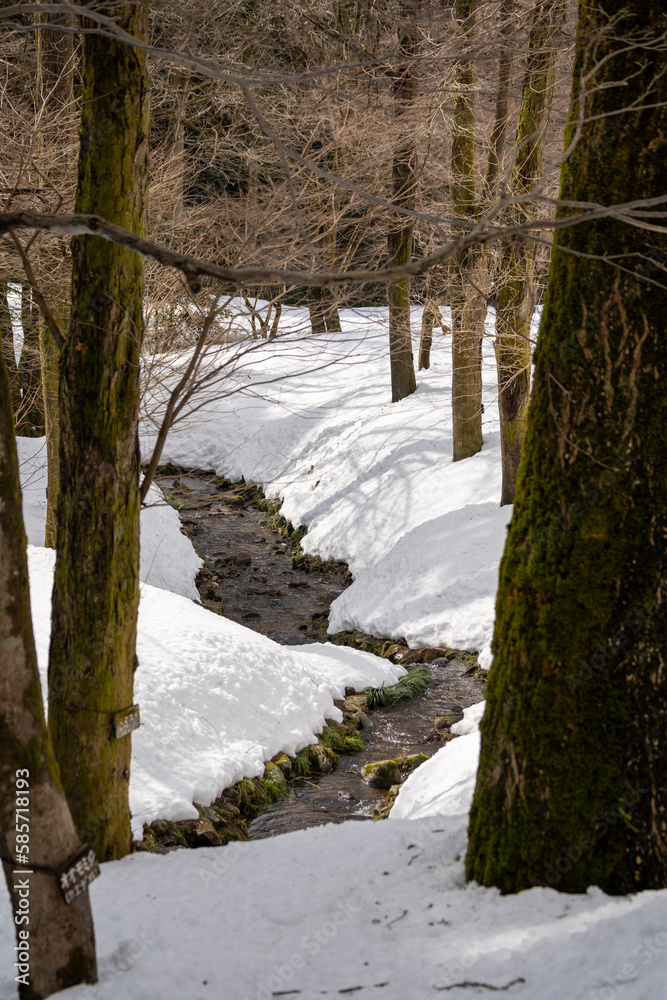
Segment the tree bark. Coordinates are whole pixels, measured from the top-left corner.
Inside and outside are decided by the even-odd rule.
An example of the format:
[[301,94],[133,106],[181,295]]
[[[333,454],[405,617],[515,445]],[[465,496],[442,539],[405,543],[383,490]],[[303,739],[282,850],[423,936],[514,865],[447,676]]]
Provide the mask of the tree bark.
[[426,370],[430,368],[430,356],[432,344],[432,332],[435,319],[434,308],[431,302],[427,299],[424,304],[422,316],[420,342],[418,361],[418,370]]
[[494,120],[490,141],[484,181],[489,202],[494,199],[499,176],[502,170],[504,150],[509,122],[510,95],[514,55],[514,51],[510,41],[511,26],[510,17],[514,11],[515,0],[503,0],[500,10],[500,17],[504,19],[500,24],[501,48],[498,66],[498,83],[496,93]]
[[[418,0],[409,3],[401,1],[398,51],[406,60],[397,67],[394,82],[394,117],[398,135],[392,163],[393,202],[403,208],[415,210],[417,179],[416,174],[416,143],[409,120],[404,121],[406,115],[414,105],[418,86],[413,60],[418,48],[419,38],[417,19],[419,8]],[[387,283],[387,293],[389,312],[389,337],[392,402],[399,401],[417,390],[413,359],[410,316],[410,278],[406,277]],[[411,259],[413,223],[409,217],[399,216],[395,221],[388,235],[389,266],[401,266]]]
[[341,326],[337,300],[331,289],[325,286],[321,290],[321,298],[323,303],[324,315],[326,326],[328,332],[341,332]]
[[[498,374],[502,470],[501,506],[514,502],[518,469],[525,437],[530,389],[531,343],[530,339],[531,321],[535,305],[534,288],[534,262],[536,245],[528,233],[521,233],[503,242],[497,261],[496,324],[495,346]],[[564,15],[563,0],[549,0],[536,8],[529,38],[522,98],[517,134],[517,151],[512,181],[513,190],[517,195],[530,191],[542,175],[543,150],[552,101],[556,55],[555,36]],[[508,222],[521,221],[524,217],[520,209],[514,209]]]
[[[535,380],[514,513],[501,566],[494,643],[495,660],[489,678],[479,774],[470,819],[467,877],[512,893],[540,883],[568,892],[584,892],[589,884],[619,894],[667,886],[667,667],[667,451],[663,445],[667,402],[666,236],[608,219],[557,232],[536,356]],[[664,33],[665,17],[662,0],[624,0],[625,15],[610,29],[607,17],[618,14],[618,3],[608,1],[595,5],[581,4],[573,78],[575,93],[567,141],[572,139],[580,106],[586,118],[577,146],[561,170],[561,198],[610,204],[662,194],[667,150],[667,53],[663,44],[649,44]],[[592,95],[579,94],[579,80],[598,63]]]
[[24,282],[22,286],[21,307],[21,319],[23,330],[23,342],[18,367],[22,396],[21,416],[17,424],[17,434],[28,437],[41,437],[44,433],[44,409],[41,382],[41,368],[39,346],[39,324],[38,311],[34,303],[30,286]]
[[275,305],[274,315],[268,335],[268,339],[274,339],[277,337],[279,326],[282,310],[282,302],[278,301]]
[[427,274],[425,295],[422,316],[420,342],[418,360],[418,370],[425,370],[430,368],[430,357],[432,345],[433,326],[442,324],[442,319],[434,293],[436,282],[436,275],[440,269],[432,268]]
[[4,358],[0,352],[0,603],[0,646],[3,655],[0,682],[0,849],[5,877],[13,905],[17,947],[19,995],[24,1000],[36,1000],[79,983],[96,981],[95,938],[87,889],[68,906],[62,897],[54,874],[78,849],[79,843],[58,775],[58,770],[45,720],[32,630],[26,550],[9,378]]
[[11,403],[13,416],[19,412],[21,405],[21,397],[19,376],[16,361],[14,345],[14,335],[7,297],[7,282],[0,282],[0,339],[3,358],[8,374]]
[[[73,106],[73,79],[74,75],[73,37],[70,33],[44,28],[36,33],[37,53],[37,100],[44,110],[43,120],[52,128],[54,122],[60,121],[60,132],[67,124],[62,118]],[[60,350],[43,320],[40,324],[39,340],[48,472],[46,497],[47,501],[45,535],[45,546],[56,548],[57,509],[60,477],[59,460],[60,435],[59,430],[59,380]],[[45,274],[47,266],[41,270],[45,296],[62,331],[66,331],[69,320],[69,304],[70,280],[64,281],[63,268],[56,275],[50,270]],[[51,173],[52,159],[49,155],[50,138],[42,132],[39,139],[42,156],[42,170]],[[39,21],[72,24],[73,18],[69,15],[39,14]],[[51,180],[58,186],[62,176],[57,176]],[[69,265],[68,254],[63,263]]]
[[321,334],[326,332],[326,322],[324,306],[322,295],[322,288],[318,287],[312,287],[307,289],[307,302],[311,326],[311,331],[313,335]]
[[[73,240],[72,314],[61,370],[61,477],[49,676],[50,725],[63,782],[78,831],[92,842],[101,861],[122,856],[130,849],[129,783],[130,737],[114,738],[114,714],[132,707],[139,573],[139,514],[138,381],[142,322],[143,266],[139,256],[103,240],[86,236]],[[83,40],[81,142],[76,212],[96,212],[136,233],[145,228],[148,134],[148,81],[146,56],[139,50],[90,33]],[[104,8],[129,32],[145,39],[147,30],[147,3],[126,3]]]
[[[479,451],[483,445],[482,428],[482,342],[486,304],[477,290],[484,279],[482,256],[477,248],[471,247],[458,255],[451,268],[452,362],[453,461],[458,461],[470,457]],[[472,59],[459,59],[455,68],[456,88],[452,144],[452,201],[455,214],[471,220],[477,213],[475,171],[474,116],[473,104],[474,72]],[[455,0],[457,30],[463,41],[475,28],[476,0]]]

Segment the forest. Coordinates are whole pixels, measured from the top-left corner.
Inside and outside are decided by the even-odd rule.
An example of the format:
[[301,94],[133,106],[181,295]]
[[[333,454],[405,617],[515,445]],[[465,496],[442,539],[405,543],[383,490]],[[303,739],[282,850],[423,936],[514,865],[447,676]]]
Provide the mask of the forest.
[[0,101],[0,851],[7,889],[0,910],[0,1000],[53,996],[256,1000],[353,994],[396,1000],[503,993],[545,1000],[642,1000],[662,996],[667,951],[667,452],[664,445],[667,383],[667,12],[660,0],[262,0],[59,2],[0,3]]

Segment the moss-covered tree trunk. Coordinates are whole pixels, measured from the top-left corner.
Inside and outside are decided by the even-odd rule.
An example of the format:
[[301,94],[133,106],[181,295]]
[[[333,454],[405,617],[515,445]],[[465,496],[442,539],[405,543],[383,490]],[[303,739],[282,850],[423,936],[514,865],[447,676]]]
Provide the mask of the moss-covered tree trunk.
[[[664,439],[667,416],[667,305],[665,236],[609,219],[558,232],[536,353],[536,372],[513,517],[500,570],[493,663],[488,684],[479,775],[471,813],[467,877],[512,893],[539,883],[579,893],[592,883],[613,894],[667,886],[667,455]],[[664,194],[664,165],[667,158],[667,49],[649,44],[666,29],[662,0],[607,0],[597,5],[580,4],[574,84],[599,60],[593,95],[582,101],[586,119],[578,145],[562,168],[561,198],[609,205]],[[623,8],[628,12],[609,31],[607,18]],[[634,47],[619,37],[625,30],[645,42]],[[577,116],[581,95],[575,95],[572,120]]]
[[[54,140],[69,146],[69,116],[73,108],[73,87],[74,67],[72,34],[55,29],[45,28],[37,32],[37,80],[36,85],[38,105],[42,110],[40,138],[40,148],[43,174],[48,170],[50,180],[58,188],[62,183],[62,163],[52,155]],[[60,351],[48,327],[40,322],[39,341],[48,471],[45,546],[56,547],[56,519],[60,477],[59,468],[59,378]],[[40,270],[44,293],[61,332],[68,327],[71,265],[68,254],[57,269],[53,269],[53,258],[46,260]],[[73,18],[69,15],[39,14],[39,20],[71,25]],[[55,127],[58,131],[57,140],[53,133]],[[56,164],[56,176],[52,175]],[[64,272],[68,269],[67,280]]]
[[[474,455],[483,446],[482,427],[482,342],[486,304],[478,290],[483,282],[483,261],[481,251],[471,246],[452,262],[450,287],[452,319],[452,372],[453,460],[458,461]],[[474,69],[472,59],[463,58],[456,61],[455,72],[456,93],[454,107],[452,146],[452,206],[459,218],[474,219],[477,213],[476,195],[474,118]],[[463,44],[467,43],[475,25],[476,0],[455,0],[455,15],[457,30]]]
[[0,352],[0,651],[0,849],[5,877],[12,901],[17,950],[15,956],[20,998],[35,1000],[79,983],[96,981],[95,938],[87,890],[67,906],[61,893],[54,873],[78,851],[79,842],[60,782],[52,746],[45,720],[32,630],[26,552],[10,386],[7,367]]
[[[74,239],[71,324],[63,353],[60,461],[61,477],[49,676],[49,721],[65,790],[80,834],[93,843],[101,860],[122,856],[130,847],[129,805],[130,737],[115,738],[114,715],[132,706],[138,597],[139,521],[138,377],[142,320],[143,265],[141,257],[97,237]],[[95,213],[137,234],[144,231],[146,196],[148,132],[148,81],[145,56],[140,50],[92,34],[84,35],[82,65],[82,122],[76,212]],[[129,32],[145,38],[147,26],[147,4],[127,3],[104,8]]]
[[[60,396],[59,391],[60,350],[48,329],[43,323],[40,328],[40,346],[42,387],[44,403],[45,430],[47,453],[47,469],[45,546],[55,548],[57,531],[57,510],[60,482],[60,464],[59,448],[60,444],[59,411]],[[65,305],[58,311],[62,319],[65,310]]]
[[[521,233],[504,241],[497,259],[496,326],[495,346],[498,374],[502,470],[501,506],[514,502],[518,469],[525,437],[530,390],[531,343],[531,320],[535,305],[534,290],[534,262],[536,245],[528,233]],[[531,190],[542,175],[543,151],[552,100],[556,55],[555,36],[564,16],[564,0],[549,0],[536,8],[530,33],[516,143],[517,149],[511,188],[515,194],[523,194]],[[507,222],[521,222],[525,215],[519,206],[510,213]]]
[[[415,208],[417,182],[416,171],[417,148],[409,113],[414,106],[418,86],[414,63],[419,41],[417,18],[419,4],[418,0],[411,3],[401,2],[398,46],[399,54],[406,59],[396,69],[394,81],[394,118],[397,134],[392,165],[392,197],[394,204],[411,210]],[[412,351],[410,315],[410,279],[405,277],[388,283],[387,292],[389,311],[389,338],[392,402],[399,401],[417,390]],[[397,267],[407,263],[411,258],[413,222],[408,216],[396,216],[388,235],[388,248],[389,266]]]

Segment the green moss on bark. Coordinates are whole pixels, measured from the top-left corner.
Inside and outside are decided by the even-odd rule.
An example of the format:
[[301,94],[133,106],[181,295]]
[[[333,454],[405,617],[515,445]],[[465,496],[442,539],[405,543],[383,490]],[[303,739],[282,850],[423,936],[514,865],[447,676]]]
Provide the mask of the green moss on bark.
[[[61,489],[59,508],[49,677],[50,723],[63,782],[79,833],[92,842],[101,861],[121,856],[130,850],[129,783],[131,738],[114,739],[113,714],[133,704],[139,556],[139,456],[137,430],[139,394],[138,377],[142,326],[143,266],[141,257],[97,237],[78,237],[73,242],[72,308],[69,335],[62,355],[60,446]],[[148,129],[148,79],[145,53],[93,34],[84,36],[82,71],[82,122],[76,212],[93,212],[141,236],[145,225]],[[145,38],[147,29],[147,4],[119,4],[108,9],[126,31]]]
[[[667,408],[667,291],[664,286],[665,238],[609,219],[558,233],[536,355],[535,383],[514,514],[500,571],[493,667],[489,678],[478,783],[471,812],[467,876],[511,893],[539,883],[578,893],[593,883],[614,894],[667,885],[667,715],[667,615],[667,450],[663,447]],[[667,56],[662,48],[650,59],[618,38],[625,26],[654,36],[664,29],[663,3],[633,1],[627,17],[595,49],[596,60],[615,52],[597,72],[595,94],[584,103],[588,124],[562,171],[561,197],[611,204],[662,193],[667,142]],[[581,8],[574,85],[589,67],[588,31],[603,28],[618,5]],[[641,109],[642,95],[652,86],[649,108]],[[638,108],[613,114],[637,99]],[[604,260],[605,255],[623,261],[622,268]],[[650,283],[661,273],[662,285]]]

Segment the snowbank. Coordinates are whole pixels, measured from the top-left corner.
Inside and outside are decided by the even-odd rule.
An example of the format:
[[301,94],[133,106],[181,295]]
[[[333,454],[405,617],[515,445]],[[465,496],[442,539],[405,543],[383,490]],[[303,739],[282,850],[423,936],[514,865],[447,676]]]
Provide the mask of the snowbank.
[[419,819],[431,816],[448,816],[467,815],[471,804],[474,791],[479,760],[480,744],[479,726],[485,707],[484,701],[464,710],[464,718],[450,728],[459,737],[448,743],[410,775],[400,789],[389,816],[391,820],[404,819]]
[[377,635],[398,639],[404,636],[411,647],[444,644],[452,648],[480,650],[488,644],[493,628],[498,567],[505,540],[505,528],[511,517],[511,507],[498,508],[494,503],[473,504],[425,522],[404,534],[386,555],[364,573],[332,605],[330,623],[331,632],[356,628]]
[[[284,307],[279,339],[255,344],[220,387],[232,395],[207,401],[194,417],[176,426],[169,435],[163,460],[213,469],[219,474],[260,482],[269,496],[283,497],[282,514],[296,525],[308,525],[303,548],[324,558],[346,560],[355,576],[355,585],[333,605],[330,631],[351,626],[383,636],[405,636],[414,645],[442,643],[472,650],[486,649],[484,661],[488,665],[498,562],[510,509],[498,510],[501,473],[494,356],[490,343],[484,346],[484,449],[468,461],[452,463],[451,380],[451,340],[435,335],[430,369],[419,373],[417,392],[398,403],[390,403],[386,309],[342,310],[342,333],[316,337],[284,332],[308,328],[307,310]],[[144,451],[151,449],[155,433],[147,419],[142,426]],[[421,311],[417,308],[412,313],[416,352]],[[156,393],[146,400],[146,410],[155,413]],[[222,352],[211,363],[211,368],[229,356]]]
[[[147,493],[146,504],[140,515],[140,580],[194,600],[200,599],[194,581],[203,561],[196,553],[189,539],[181,532],[178,514],[166,502],[162,493],[157,486],[152,485]],[[46,520],[47,459],[45,438],[19,438],[17,442],[25,528],[29,543],[36,546],[43,546]]]
[[[135,679],[135,700],[141,708],[141,728],[134,733],[130,796],[134,837],[141,838],[144,824],[158,818],[176,820],[198,817],[193,800],[207,806],[223,789],[244,777],[262,775],[264,763],[281,750],[292,755],[313,742],[328,718],[342,719],[332,700],[343,695],[346,684],[362,687],[395,682],[406,670],[372,654],[333,646],[284,647],[259,634],[196,605],[182,597],[144,584],[141,589],[137,647],[139,666]],[[55,553],[51,549],[28,547],[33,625],[43,689],[46,693],[51,595]]]

